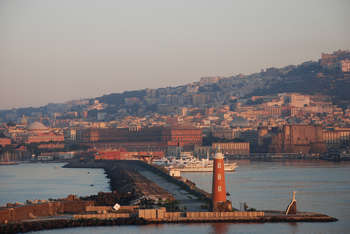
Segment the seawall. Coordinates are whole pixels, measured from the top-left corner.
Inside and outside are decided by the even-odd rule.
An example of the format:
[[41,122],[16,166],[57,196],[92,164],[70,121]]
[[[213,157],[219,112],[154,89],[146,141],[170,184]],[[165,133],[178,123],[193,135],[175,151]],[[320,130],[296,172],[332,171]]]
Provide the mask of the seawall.
[[79,220],[71,219],[64,219],[56,218],[58,219],[39,220],[22,222],[20,223],[13,223],[5,225],[0,225],[0,233],[23,233],[27,232],[44,230],[53,229],[67,228],[72,227],[82,227],[101,226],[124,225],[144,225],[149,223],[147,221],[135,218],[130,218],[108,219],[104,220],[96,219],[77,219]]
[[[170,214],[162,219],[154,218],[144,219],[136,216],[127,218],[108,218],[104,219],[98,218],[62,219],[58,218],[54,219],[31,220],[23,222],[4,225],[0,225],[0,233],[22,233],[32,231],[73,227],[109,226],[116,225],[138,225],[157,224],[172,223],[177,224],[184,223],[252,223],[285,222],[333,222],[338,220],[335,218],[320,214],[314,213],[306,213],[298,215],[286,216],[288,215],[275,215],[255,216],[243,214],[229,215],[225,217],[215,214],[208,215],[212,212],[192,212],[191,217],[186,217],[187,213],[183,218],[181,212],[172,212],[175,214]],[[239,212],[231,212],[234,213],[241,213]]]
[[38,217],[44,217],[55,216],[63,214],[81,213],[85,211],[86,207],[89,206],[94,205],[94,201],[70,200],[61,200],[59,201],[47,202],[39,204],[32,204],[14,207],[8,207],[10,208],[2,207],[0,209],[0,224],[5,224],[15,222],[19,222],[25,220],[34,219]]

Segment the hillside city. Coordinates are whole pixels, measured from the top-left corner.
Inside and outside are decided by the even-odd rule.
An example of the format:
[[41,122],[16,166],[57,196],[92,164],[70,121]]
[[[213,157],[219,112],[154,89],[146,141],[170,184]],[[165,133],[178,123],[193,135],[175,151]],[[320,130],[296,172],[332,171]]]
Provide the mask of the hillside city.
[[310,61],[297,65],[292,65],[281,68],[267,68],[258,73],[247,75],[240,74],[230,77],[203,77],[198,81],[183,86],[138,90],[106,95],[90,99],[76,100],[61,104],[50,104],[37,108],[22,108],[0,111],[0,161],[23,160],[41,160],[70,159],[76,152],[100,159],[107,159],[141,157],[147,155],[160,156],[177,154],[179,149],[183,151],[192,151],[196,156],[205,157],[219,150],[229,157],[251,157],[263,155],[279,155],[283,157],[297,157],[304,156],[316,158],[347,159],[350,154],[350,92],[350,51],[339,50],[329,54],[323,53],[318,61]]

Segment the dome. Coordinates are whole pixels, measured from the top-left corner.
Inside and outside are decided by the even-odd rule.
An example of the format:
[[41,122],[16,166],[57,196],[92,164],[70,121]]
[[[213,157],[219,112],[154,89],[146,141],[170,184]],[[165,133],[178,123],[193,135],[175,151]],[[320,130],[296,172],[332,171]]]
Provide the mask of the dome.
[[43,124],[39,122],[35,122],[33,123],[28,126],[28,130],[48,130],[48,128]]

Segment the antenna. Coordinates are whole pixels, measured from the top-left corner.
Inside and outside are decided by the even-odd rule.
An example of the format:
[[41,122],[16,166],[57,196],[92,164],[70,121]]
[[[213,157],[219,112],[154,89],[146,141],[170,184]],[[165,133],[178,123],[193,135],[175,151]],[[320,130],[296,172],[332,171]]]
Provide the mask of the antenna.
[[296,201],[295,197],[296,191],[293,191],[292,196],[292,201]]

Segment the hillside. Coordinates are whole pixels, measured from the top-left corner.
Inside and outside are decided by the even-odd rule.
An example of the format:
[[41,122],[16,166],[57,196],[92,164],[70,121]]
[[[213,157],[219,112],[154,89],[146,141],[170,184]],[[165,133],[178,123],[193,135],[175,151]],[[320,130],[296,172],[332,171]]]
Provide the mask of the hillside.
[[[269,68],[258,73],[245,76],[241,75],[210,80],[205,82],[200,81],[182,86],[156,89],[127,92],[120,94],[113,94],[107,95],[97,98],[101,102],[109,104],[117,108],[125,108],[129,110],[131,105],[137,109],[142,106],[146,110],[148,109],[154,111],[158,108],[153,105],[199,106],[203,105],[210,106],[221,104],[229,104],[233,96],[240,98],[247,98],[253,96],[258,96],[269,95],[287,92],[295,92],[305,94],[322,94],[330,97],[334,104],[345,107],[350,103],[350,73],[345,73],[341,71],[340,62],[345,59],[350,59],[350,51],[337,51],[332,54],[323,54],[319,61],[308,61],[296,66],[292,65],[281,68]],[[135,103],[126,103],[135,97]]]
[[153,89],[148,89],[109,94],[82,102],[76,101],[64,104],[49,104],[43,107],[37,108],[22,108],[11,110],[6,110],[0,111],[0,117],[5,121],[18,118],[23,115],[31,115],[34,113],[42,113],[46,116],[56,112],[62,113],[71,111],[80,112],[86,110],[87,106],[97,101],[101,104],[103,104],[103,108],[90,110],[88,115],[96,117],[98,112],[104,112],[112,118],[120,116],[131,115],[143,116],[155,112],[167,114],[178,111],[179,108],[187,106],[194,107],[208,107],[234,103],[236,99],[244,99],[254,96],[272,95],[280,93],[291,92],[306,94],[319,94],[329,96],[333,103],[344,108],[350,104],[350,72],[346,71],[342,71],[342,61],[347,61],[350,57],[350,51],[343,51],[339,50],[331,54],[322,54],[320,61],[311,61],[305,62],[299,65],[292,65],[281,68],[269,68],[261,71],[261,72],[248,75],[240,75],[229,77],[210,77],[202,78],[200,81],[181,86]]

